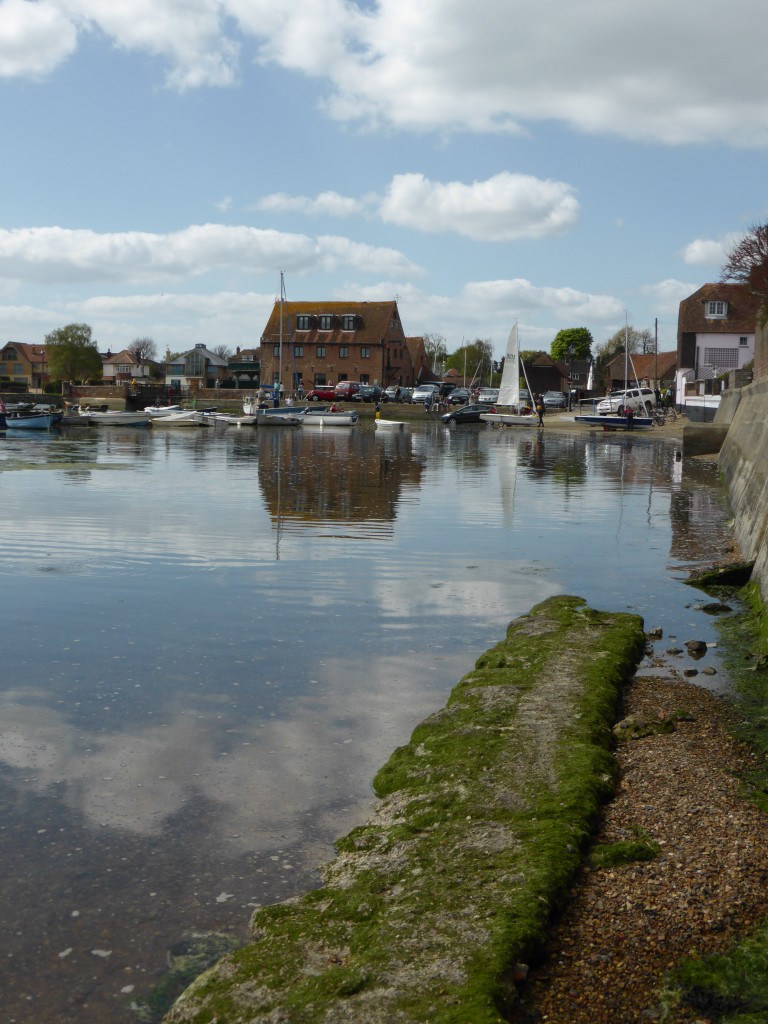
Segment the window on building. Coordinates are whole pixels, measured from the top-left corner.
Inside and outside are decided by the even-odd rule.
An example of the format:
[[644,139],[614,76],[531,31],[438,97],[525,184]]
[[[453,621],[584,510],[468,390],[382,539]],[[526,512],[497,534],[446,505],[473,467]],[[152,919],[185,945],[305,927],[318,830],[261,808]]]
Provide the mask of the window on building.
[[326,358],[326,346],[317,346],[316,351],[316,358]]
[[303,345],[294,345],[293,352],[295,357],[299,358],[303,357],[304,353],[304,349]]
[[279,357],[280,353],[280,348],[279,344],[277,344],[273,346],[273,356],[275,357]]
[[20,363],[15,363],[13,369],[14,375],[24,375],[24,366]]
[[339,351],[339,358],[349,358],[349,348],[346,346],[340,346]]
[[724,370],[738,367],[738,360],[739,350],[735,348],[728,349],[724,348],[705,348],[704,353],[704,364],[712,367],[717,370]]
[[370,358],[370,348],[366,346],[362,346],[360,350],[360,358]]
[[357,321],[356,315],[352,314],[342,315],[341,322],[342,320],[342,331],[353,331],[356,329]]
[[327,382],[326,378],[326,374],[322,373],[314,373],[314,383],[316,386],[325,385]]
[[334,318],[332,314],[321,314],[319,317],[319,330],[324,331],[331,331],[333,328],[333,324]]
[[724,318],[727,314],[727,304],[725,301],[717,300],[708,300],[706,308],[706,316],[709,318]]
[[8,361],[13,361],[17,359],[17,352],[14,347],[7,347],[5,351],[3,358]]
[[740,336],[739,341],[740,348],[741,347],[747,347],[748,345],[748,337],[746,336]]
[[131,372],[131,366],[128,364],[118,364],[117,369],[117,373],[130,374]]
[[309,331],[311,328],[311,315],[297,315],[296,320],[296,329],[300,331]]
[[361,374],[360,376],[360,380],[361,384],[370,384],[370,375],[368,374]]
[[349,379],[348,374],[344,373],[339,373],[338,376],[338,382],[345,381]]

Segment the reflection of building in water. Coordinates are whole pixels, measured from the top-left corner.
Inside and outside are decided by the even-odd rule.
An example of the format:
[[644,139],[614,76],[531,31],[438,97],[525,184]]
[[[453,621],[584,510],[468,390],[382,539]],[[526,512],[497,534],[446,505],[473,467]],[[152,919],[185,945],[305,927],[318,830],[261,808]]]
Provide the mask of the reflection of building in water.
[[686,562],[696,562],[716,559],[732,547],[733,539],[727,525],[727,500],[720,482],[715,461],[701,461],[689,458],[682,461],[682,471],[679,484],[672,489],[670,501],[670,517],[672,533],[670,553],[674,558]]
[[297,524],[320,527],[331,535],[335,524],[343,524],[345,536],[352,524],[385,526],[390,531],[404,487],[419,486],[423,465],[413,457],[409,432],[393,432],[385,437],[361,428],[327,428],[317,431],[273,427],[259,429],[259,447],[258,476],[265,502],[276,528],[286,531],[296,528]]

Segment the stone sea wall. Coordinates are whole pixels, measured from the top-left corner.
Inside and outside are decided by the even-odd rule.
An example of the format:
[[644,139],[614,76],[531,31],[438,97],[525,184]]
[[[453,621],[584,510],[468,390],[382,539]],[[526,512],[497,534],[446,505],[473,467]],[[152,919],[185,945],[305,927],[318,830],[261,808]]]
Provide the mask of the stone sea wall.
[[766,547],[766,532],[768,528],[768,378],[756,382],[740,390],[738,401],[733,400],[729,407],[732,417],[719,457],[719,467],[728,490],[730,504],[734,517],[734,534],[746,559],[756,561],[752,578],[759,586],[763,603],[768,603],[768,551]]
[[171,1024],[289,1024],[425,1024],[499,1024],[544,937],[552,913],[565,898],[602,804],[612,792],[617,764],[611,751],[611,731],[622,689],[644,654],[646,638],[638,615],[593,611],[578,597],[554,597],[512,622],[503,641],[483,655],[453,690],[446,706],[418,726],[407,744],[395,751],[373,781],[379,800],[371,818],[337,842],[337,857],[326,867],[322,888],[254,913],[251,944],[223,958],[184,993],[165,1020]]

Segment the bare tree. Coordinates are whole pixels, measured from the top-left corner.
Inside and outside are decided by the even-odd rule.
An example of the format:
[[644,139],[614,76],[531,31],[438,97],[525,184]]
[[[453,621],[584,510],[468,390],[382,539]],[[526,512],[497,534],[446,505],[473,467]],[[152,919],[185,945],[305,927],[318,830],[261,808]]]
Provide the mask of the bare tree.
[[211,351],[217,356],[223,359],[229,359],[232,354],[231,348],[225,344],[220,344],[211,348]]
[[156,346],[154,340],[149,337],[138,337],[126,349],[139,363],[143,363],[156,360]]
[[742,239],[731,248],[721,274],[721,281],[745,285],[751,293],[759,297],[764,304],[768,303],[768,224],[752,225]]
[[448,353],[445,338],[439,334],[433,333],[423,335],[424,346],[428,362],[433,372],[441,373],[443,369],[443,365]]

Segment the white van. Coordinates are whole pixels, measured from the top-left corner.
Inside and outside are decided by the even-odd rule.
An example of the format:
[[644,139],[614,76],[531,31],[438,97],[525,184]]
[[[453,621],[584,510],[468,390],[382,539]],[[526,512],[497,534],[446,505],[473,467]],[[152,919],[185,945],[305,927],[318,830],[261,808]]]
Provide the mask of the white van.
[[620,408],[629,407],[637,414],[650,416],[656,405],[656,399],[654,391],[649,388],[636,388],[612,392],[598,404],[597,411],[599,415],[617,415]]

